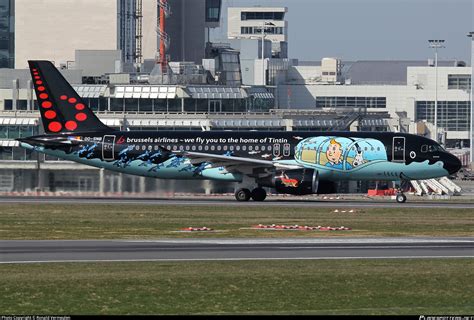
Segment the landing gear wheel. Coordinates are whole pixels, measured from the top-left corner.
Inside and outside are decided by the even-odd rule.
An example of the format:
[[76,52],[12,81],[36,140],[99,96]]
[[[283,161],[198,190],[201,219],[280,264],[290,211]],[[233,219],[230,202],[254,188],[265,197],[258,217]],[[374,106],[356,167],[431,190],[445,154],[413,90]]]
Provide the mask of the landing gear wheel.
[[252,190],[251,194],[251,198],[255,201],[260,202],[265,200],[267,195],[265,189],[261,188],[256,188]]
[[249,201],[251,197],[251,193],[249,189],[245,189],[245,188],[243,189],[238,189],[235,193],[235,197],[237,201],[244,202]]
[[405,195],[403,193],[399,193],[396,195],[396,199],[397,203],[405,203],[407,199]]

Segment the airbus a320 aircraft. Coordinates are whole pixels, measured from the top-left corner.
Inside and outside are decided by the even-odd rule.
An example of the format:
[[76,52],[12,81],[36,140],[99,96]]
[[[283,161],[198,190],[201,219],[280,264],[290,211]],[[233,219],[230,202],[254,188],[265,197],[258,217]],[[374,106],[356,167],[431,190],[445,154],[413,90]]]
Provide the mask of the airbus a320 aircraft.
[[[438,143],[420,136],[397,133],[375,132],[245,132],[213,131],[201,132],[179,131],[118,131],[104,125],[93,113],[50,61],[28,61],[38,102],[45,134],[19,139],[22,147],[52,156],[122,173],[165,179],[213,180],[239,183],[235,196],[238,201],[262,201],[267,197],[264,187],[273,188],[279,193],[301,195],[336,192],[334,183],[341,180],[365,180],[394,181],[415,180],[442,177],[456,172],[462,167],[459,159],[443,149]],[[398,202],[406,202],[406,196],[400,191],[396,198]]]

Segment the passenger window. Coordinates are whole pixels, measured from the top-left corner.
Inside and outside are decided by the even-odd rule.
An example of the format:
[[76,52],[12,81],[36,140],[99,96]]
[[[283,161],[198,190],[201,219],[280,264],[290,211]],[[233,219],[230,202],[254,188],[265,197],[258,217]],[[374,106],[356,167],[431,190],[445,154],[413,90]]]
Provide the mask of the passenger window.
[[273,155],[276,157],[280,156],[281,152],[280,148],[280,144],[274,144],[273,147]]
[[291,150],[291,145],[289,144],[284,144],[283,151],[283,155],[286,156],[290,156]]

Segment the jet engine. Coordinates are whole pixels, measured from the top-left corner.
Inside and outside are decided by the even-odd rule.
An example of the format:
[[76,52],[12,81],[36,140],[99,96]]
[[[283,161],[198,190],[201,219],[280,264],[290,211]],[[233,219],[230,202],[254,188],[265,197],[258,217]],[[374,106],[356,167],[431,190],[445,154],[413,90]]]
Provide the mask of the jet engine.
[[295,170],[286,170],[278,171],[271,176],[257,180],[258,184],[264,187],[268,187],[275,188],[278,193],[287,194],[298,195],[321,194],[335,193],[336,191],[335,184],[330,181],[320,181],[318,178],[318,171],[313,169],[297,169]]

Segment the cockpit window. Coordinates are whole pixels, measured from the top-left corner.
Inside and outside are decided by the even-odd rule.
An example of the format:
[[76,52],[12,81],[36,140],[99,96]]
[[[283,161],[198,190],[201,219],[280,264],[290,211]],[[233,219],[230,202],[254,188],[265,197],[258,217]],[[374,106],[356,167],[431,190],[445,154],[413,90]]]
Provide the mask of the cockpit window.
[[445,151],[443,147],[440,145],[432,144],[434,145],[422,145],[421,148],[421,152],[424,153],[431,153],[441,151],[441,152]]
[[429,149],[430,152],[443,151],[442,147],[439,145],[431,145],[430,144]]

